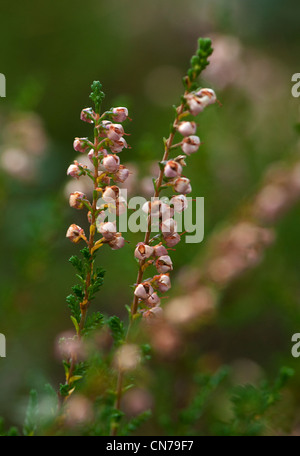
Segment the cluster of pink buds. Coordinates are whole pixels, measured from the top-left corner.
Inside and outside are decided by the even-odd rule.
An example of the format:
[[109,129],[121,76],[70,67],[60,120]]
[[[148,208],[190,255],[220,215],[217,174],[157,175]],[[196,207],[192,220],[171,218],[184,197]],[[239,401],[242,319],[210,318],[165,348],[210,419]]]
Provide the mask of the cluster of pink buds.
[[[138,243],[135,250],[135,257],[140,263],[140,271],[144,271],[149,265],[155,266],[158,274],[151,278],[137,283],[134,294],[144,318],[152,317],[159,314],[160,294],[169,290],[171,286],[169,273],[174,268],[168,250],[180,243],[181,237],[177,230],[177,224],[174,218],[175,212],[179,213],[185,210],[189,204],[186,195],[192,192],[190,180],[182,174],[183,168],[186,164],[185,159],[198,150],[201,144],[200,138],[196,134],[198,125],[193,121],[182,120],[189,114],[197,115],[207,106],[216,101],[216,95],[212,89],[202,89],[195,92],[191,92],[185,95],[183,104],[179,110],[174,124],[174,131],[165,143],[166,150],[165,155],[166,159],[161,163],[161,174],[156,183],[155,199],[145,203],[142,209],[148,216],[149,225],[159,227],[160,235],[150,239],[151,228],[148,228],[149,236],[145,238],[145,242]],[[175,193],[167,203],[158,198],[159,191],[165,187],[171,187]],[[168,158],[170,150],[176,147],[180,147],[184,155],[180,155],[174,158]],[[172,142],[176,132],[183,136],[181,142],[173,146]],[[159,236],[161,240],[157,245],[152,245]]]
[[[104,210],[108,208],[110,212],[119,215],[126,210],[126,202],[122,197],[117,183],[122,183],[129,177],[129,170],[120,163],[119,153],[128,146],[124,138],[125,132],[121,123],[128,118],[128,110],[124,107],[117,107],[105,112],[101,116],[91,108],[86,108],[82,110],[80,118],[84,121],[93,124],[95,133],[94,142],[90,142],[88,138],[75,138],[73,145],[75,151],[87,154],[92,166],[88,167],[75,161],[68,167],[67,174],[76,179],[83,175],[89,176],[94,183],[93,202],[88,201],[86,195],[79,191],[71,193],[69,201],[71,207],[78,209],[88,208],[88,220],[91,226],[90,233],[94,233],[96,228],[103,238],[94,244],[100,246],[106,242],[114,250],[124,247],[125,241],[121,233],[117,232],[116,221],[105,222],[106,216]],[[87,241],[83,229],[73,224],[68,229],[67,236],[71,241],[76,243],[83,239]],[[97,201],[102,201],[101,205]]]

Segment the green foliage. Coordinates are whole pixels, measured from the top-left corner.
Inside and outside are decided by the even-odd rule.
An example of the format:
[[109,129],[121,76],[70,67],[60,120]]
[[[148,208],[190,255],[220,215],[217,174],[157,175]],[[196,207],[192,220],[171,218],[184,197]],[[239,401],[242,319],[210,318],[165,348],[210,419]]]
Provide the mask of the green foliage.
[[150,344],[149,344],[145,343],[147,344],[142,344],[140,348],[141,348],[141,352],[143,357],[143,359],[147,361],[151,359],[151,348]]
[[89,263],[92,261],[92,255],[91,255],[89,250],[88,247],[84,247],[80,252],[81,252],[85,260]]
[[111,331],[114,340],[114,344],[117,346],[121,345],[124,342],[125,338],[125,334],[124,325],[122,321],[116,316],[112,316],[107,320],[107,324]]
[[25,417],[23,429],[23,434],[26,436],[33,436],[35,433],[37,429],[38,415],[38,403],[37,394],[36,390],[31,390],[30,392],[29,401]]
[[84,267],[83,262],[82,260],[77,257],[79,256],[74,255],[70,257],[69,261],[77,270],[83,277],[84,274]]
[[100,113],[100,107],[103,100],[105,96],[104,92],[100,89],[102,89],[102,84],[98,81],[94,81],[91,86],[92,91],[90,95],[90,97],[94,103],[95,105],[95,111],[96,113]]
[[151,418],[152,414],[151,410],[146,410],[133,418],[126,423],[121,429],[119,434],[122,436],[127,436],[134,432],[143,424]]
[[7,431],[6,429],[5,431],[4,420],[3,418],[0,418],[0,437],[5,436],[18,436],[19,434],[19,432],[17,428],[13,426],[14,427],[10,427]]
[[59,392],[62,398],[63,397],[67,397],[69,394],[69,392],[72,388],[72,386],[68,384],[62,384],[62,382],[59,386]]
[[179,415],[179,424],[182,428],[185,435],[191,435],[196,433],[196,427],[199,420],[202,416],[204,412],[206,406],[211,396],[219,386],[223,380],[227,377],[228,373],[228,368],[225,366],[218,371],[214,375],[208,374],[200,374],[196,375],[195,380],[196,388],[196,392],[190,403]]
[[190,91],[196,90],[198,86],[196,80],[204,69],[210,64],[208,59],[213,52],[212,44],[210,38],[199,38],[198,43],[198,48],[195,55],[192,57],[190,62],[191,66],[186,73],[188,77],[183,80],[185,88]]
[[88,289],[88,300],[90,301],[94,299],[95,295],[103,284],[104,280],[105,270],[101,268],[97,267],[96,272],[92,275],[91,279],[91,283]]
[[80,302],[78,298],[71,294],[67,296],[66,300],[68,304],[68,306],[71,312],[71,314],[79,324],[81,316],[80,306]]
[[280,371],[278,376],[273,385],[269,384],[269,382],[265,382],[259,387],[249,384],[242,386],[237,386],[233,388],[231,399],[234,417],[229,422],[217,427],[217,434],[237,436],[251,436],[262,435],[270,425],[268,413],[272,407],[281,399],[281,390],[289,379],[294,375],[293,370],[289,368],[283,367]]
[[104,315],[99,312],[95,312],[90,315],[87,318],[84,329],[82,331],[82,335],[86,336],[92,332],[92,331],[97,330],[102,328],[104,324]]

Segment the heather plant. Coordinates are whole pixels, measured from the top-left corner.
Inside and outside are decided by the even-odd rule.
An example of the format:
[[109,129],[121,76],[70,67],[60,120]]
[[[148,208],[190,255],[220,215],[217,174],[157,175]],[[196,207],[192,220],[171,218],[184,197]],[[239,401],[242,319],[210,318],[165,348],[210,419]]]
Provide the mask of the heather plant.
[[[57,392],[47,384],[40,404],[35,391],[31,392],[23,429],[25,435],[45,434],[52,435],[78,434],[87,435],[126,435],[137,432],[138,428],[151,417],[151,404],[132,416],[126,416],[122,408],[122,401],[126,393],[136,387],[143,376],[143,367],[151,362],[152,348],[147,339],[148,329],[151,335],[163,327],[165,294],[170,290],[173,266],[172,252],[185,235],[178,230],[176,217],[188,208],[193,186],[183,170],[201,146],[195,118],[209,106],[218,102],[214,89],[200,87],[198,78],[209,63],[209,58],[213,51],[210,39],[201,39],[186,75],[183,79],[184,92],[178,106],[174,106],[174,118],[167,137],[163,139],[163,154],[159,162],[159,174],[153,177],[153,196],[141,206],[145,219],[143,238],[134,246],[126,242],[126,234],[122,232],[120,220],[127,212],[128,202],[122,189],[131,173],[120,159],[130,147],[127,142],[125,128],[130,120],[127,107],[116,107],[101,111],[105,96],[100,82],[94,80],[90,97],[94,106],[82,109],[80,119],[93,128],[93,138],[75,138],[73,145],[75,151],[88,157],[89,165],[76,159],[67,169],[68,176],[76,181],[83,177],[89,179],[90,192],[74,191],[69,196],[69,205],[77,211],[86,211],[86,228],[72,222],[65,235],[74,245],[83,245],[79,253],[72,255],[69,261],[76,271],[76,282],[66,299],[74,331],[59,340],[59,351],[63,359],[65,378]],[[259,387],[246,386],[233,390],[234,417],[215,427],[217,433],[233,435],[256,435],[264,432],[266,415],[269,409],[280,397],[280,391],[288,377],[292,374],[290,370],[283,370],[274,385],[265,383]],[[117,251],[123,248],[131,249],[137,265],[137,277],[132,286],[132,304],[126,304],[128,320],[121,320],[117,315],[106,315],[101,309],[101,287],[105,285],[105,259],[110,250]],[[224,367],[214,373],[195,372],[193,393],[176,416],[176,421],[162,412],[160,423],[162,431],[170,435],[190,435],[203,433],[199,424],[211,398],[227,379],[228,369]],[[12,427],[7,433],[1,425],[1,433],[11,435],[19,433]],[[95,303],[98,292],[100,305]]]
[[[216,95],[212,89],[199,88],[197,79],[201,72],[209,64],[208,59],[212,52],[211,41],[207,39],[199,39],[197,53],[191,58],[191,66],[183,80],[185,90],[179,106],[174,106],[175,116],[168,138],[164,138],[164,151],[162,159],[159,163],[159,176],[153,178],[154,191],[152,200],[145,203],[142,208],[147,217],[146,229],[144,240],[138,243],[133,253],[139,264],[132,305],[128,306],[129,322],[125,331],[124,323],[114,316],[107,319],[99,312],[93,312],[87,317],[88,310],[95,295],[103,284],[104,270],[95,265],[98,249],[109,246],[113,251],[124,247],[125,241],[121,233],[117,231],[117,217],[123,213],[126,208],[126,201],[123,197],[118,184],[125,182],[129,175],[128,169],[120,163],[119,155],[128,145],[124,138],[125,132],[122,124],[128,117],[127,107],[117,107],[101,113],[101,106],[104,96],[100,82],[94,81],[90,97],[94,104],[94,108],[84,108],[80,119],[94,126],[94,137],[92,142],[87,138],[75,138],[73,146],[75,151],[87,154],[92,166],[88,167],[76,161],[68,167],[67,174],[76,180],[85,175],[89,177],[93,188],[91,202],[83,192],[72,192],[69,199],[70,206],[78,210],[86,209],[89,226],[88,237],[81,226],[72,223],[65,236],[74,244],[85,243],[85,247],[81,251],[81,258],[75,255],[71,257],[70,261],[77,271],[78,283],[71,288],[73,292],[67,299],[76,333],[73,337],[61,341],[62,350],[68,353],[64,361],[66,379],[60,388],[61,403],[65,403],[76,390],[76,385],[86,373],[86,364],[79,361],[83,340],[93,330],[107,326],[112,334],[116,348],[114,359],[117,376],[115,389],[111,393],[111,415],[108,420],[110,431],[114,436],[117,432],[121,415],[120,409],[122,394],[127,387],[124,383],[124,377],[127,371],[133,370],[141,360],[145,347],[140,347],[132,341],[132,326],[141,319],[153,321],[160,318],[163,311],[160,305],[161,295],[170,289],[171,283],[169,275],[173,267],[169,251],[181,240],[174,217],[175,212],[179,213],[187,208],[188,202],[186,197],[192,190],[189,179],[182,175],[185,159],[199,149],[201,142],[196,133],[197,125],[187,117],[196,116],[208,106],[216,102]],[[170,189],[175,193],[167,203],[160,199],[161,190]],[[158,272],[150,278],[144,279],[145,271],[152,266]],[[181,149],[181,154],[171,158],[171,151]],[[158,234],[152,235],[155,225],[159,230]],[[175,142],[175,136],[180,136],[179,141]],[[110,214],[115,215],[115,220],[111,220]]]

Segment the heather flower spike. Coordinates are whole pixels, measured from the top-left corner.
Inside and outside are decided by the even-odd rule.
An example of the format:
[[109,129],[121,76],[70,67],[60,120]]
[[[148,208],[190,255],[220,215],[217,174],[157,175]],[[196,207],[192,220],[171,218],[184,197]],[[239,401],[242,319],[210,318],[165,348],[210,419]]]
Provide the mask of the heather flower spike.
[[[67,174],[72,177],[78,179],[83,175],[90,178],[92,198],[90,202],[82,191],[75,191],[70,194],[69,201],[70,206],[75,209],[86,210],[89,236],[86,235],[84,229],[73,223],[67,230],[66,236],[74,245],[84,240],[86,247],[81,251],[83,259],[73,256],[70,260],[78,271],[77,277],[80,277],[80,285],[73,286],[74,294],[67,298],[72,313],[71,317],[76,330],[76,337],[79,342],[85,334],[87,322],[87,313],[94,295],[102,285],[104,272],[101,268],[94,266],[97,253],[101,247],[118,250],[124,247],[125,239],[117,229],[117,217],[123,211],[125,204],[120,195],[119,187],[115,183],[125,181],[128,176],[128,170],[120,163],[120,159],[115,153],[128,146],[123,137],[125,133],[122,125],[118,123],[112,123],[110,119],[113,114],[115,121],[124,121],[128,116],[127,108],[117,108],[117,111],[107,111],[101,114],[100,110],[104,95],[100,82],[96,81],[91,86],[92,90],[90,97],[94,104],[94,108],[84,108],[80,115],[81,120],[90,124],[94,124],[94,135],[93,140],[86,138],[75,138],[73,145],[75,151],[87,155],[91,163],[91,168],[76,161],[68,167]],[[74,384],[77,378],[76,374],[77,364],[73,354],[70,359],[65,361],[66,377],[66,382],[61,391],[66,398],[70,396],[74,390]],[[113,206],[112,210],[115,215],[115,221],[106,221],[106,213],[97,205],[101,196],[107,206]]]
[[[187,165],[185,159],[197,152],[201,143],[200,138],[196,135],[197,129],[196,121],[187,119],[187,115],[196,116],[208,106],[216,101],[216,96],[213,90],[208,88],[199,88],[197,78],[209,63],[208,58],[212,53],[211,40],[207,38],[200,38],[198,42],[198,48],[191,60],[191,67],[183,81],[185,89],[181,103],[176,109],[175,117],[169,137],[164,140],[164,154],[160,164],[160,172],[155,182],[153,198],[143,205],[142,209],[148,216],[148,228],[144,240],[137,245],[134,255],[139,261],[139,269],[135,294],[131,309],[131,314],[134,318],[141,304],[138,298],[144,300],[145,296],[141,297],[140,292],[143,280],[144,271],[153,264],[161,276],[155,276],[152,280],[156,285],[159,293],[167,291],[171,285],[168,274],[173,268],[173,264],[166,248],[172,248],[180,242],[181,237],[177,230],[177,225],[173,217],[175,212],[179,213],[185,210],[189,204],[186,195],[192,192],[192,188],[189,178],[182,175],[183,166]],[[158,218],[161,242],[155,246],[151,246],[151,222],[152,218]],[[171,196],[170,205],[159,200],[160,193],[163,188],[172,189],[176,194]],[[171,158],[171,150],[181,145],[184,154]],[[176,135],[182,135],[180,140],[176,145],[174,140]],[[157,298],[147,298],[148,304]]]

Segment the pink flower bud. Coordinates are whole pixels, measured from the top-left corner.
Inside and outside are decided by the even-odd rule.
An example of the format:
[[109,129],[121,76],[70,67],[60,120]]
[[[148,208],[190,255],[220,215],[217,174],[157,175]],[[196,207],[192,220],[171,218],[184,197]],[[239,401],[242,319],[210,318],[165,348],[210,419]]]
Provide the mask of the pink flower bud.
[[154,255],[157,257],[165,255],[168,255],[168,252],[166,248],[161,244],[161,243],[153,247],[154,249]]
[[124,134],[124,130],[122,125],[120,124],[113,124],[113,123],[108,126],[107,135],[108,138],[113,141],[118,141]]
[[99,231],[105,239],[110,240],[108,241],[113,240],[116,235],[116,223],[114,222],[104,222],[106,223],[101,223],[99,224],[99,228],[97,227]]
[[206,106],[206,105],[201,98],[197,97],[194,93],[190,93],[185,96],[189,109],[189,112],[193,115],[195,116],[202,112]]
[[164,293],[168,291],[171,287],[171,282],[168,274],[160,274],[159,276],[155,276],[154,279],[159,291],[162,293]]
[[160,228],[164,236],[175,233],[176,232],[177,226],[177,224],[175,220],[171,218],[168,219],[162,221]]
[[181,238],[181,236],[177,233],[173,232],[175,233],[169,234],[168,233],[165,237],[164,235],[164,240],[167,246],[167,247],[171,248],[178,244],[180,242]]
[[137,244],[134,254],[137,259],[142,260],[149,258],[152,254],[153,256],[153,248],[148,245],[141,242],[142,243]]
[[164,169],[164,173],[167,178],[173,178],[181,175],[182,170],[182,166],[177,162],[173,160],[169,160],[166,164]]
[[114,185],[110,187],[106,187],[104,193],[103,191],[102,199],[106,202],[112,202],[112,200],[116,200],[119,196],[119,187],[118,187]]
[[94,123],[94,122],[96,115],[92,108],[86,108],[81,111],[80,119],[83,121],[90,123]]
[[85,199],[86,201],[86,196],[84,193],[80,192],[77,191],[70,194],[69,201],[70,207],[77,209],[82,209],[84,206],[84,204],[82,200]]
[[115,153],[118,153],[122,151],[123,149],[128,147],[126,140],[123,137],[119,137],[121,138],[113,142],[112,146],[111,144],[110,147],[111,151]]
[[146,304],[152,307],[159,306],[160,302],[160,299],[156,292],[154,292],[148,298],[147,297]]
[[124,247],[125,243],[125,239],[123,238],[121,233],[116,233],[116,236],[108,243],[112,250],[116,250]]
[[114,176],[114,180],[117,182],[119,182],[123,183],[127,179],[129,175],[129,171],[124,165],[120,164],[118,169]]
[[188,136],[196,134],[197,126],[195,122],[184,121],[179,124],[178,128],[177,128],[179,133],[184,136]]
[[188,203],[187,199],[185,195],[176,195],[172,197],[170,201],[170,204],[173,205],[175,212],[177,212],[179,213],[186,209],[188,207]]
[[91,146],[89,143],[89,142],[88,138],[75,138],[74,142],[73,143],[73,147],[75,151],[83,153],[87,152],[91,147]]
[[66,235],[67,238],[72,242],[76,244],[82,240],[82,236],[85,236],[84,230],[82,228],[75,224],[72,224],[68,229]]
[[181,178],[177,178],[174,184],[174,190],[178,193],[186,194],[191,193],[192,189],[191,186],[190,181],[188,178],[184,177],[179,177]]
[[188,136],[183,139],[181,147],[183,151],[186,155],[189,155],[196,152],[199,148],[200,144],[200,138],[197,136]]
[[134,294],[139,298],[144,300],[148,299],[148,298],[154,291],[152,287],[149,282],[145,282],[140,284],[135,288]]
[[215,94],[214,90],[213,90],[209,88],[204,88],[202,89],[196,93],[197,96],[202,98],[205,102],[207,105],[214,104],[217,100],[216,94]]
[[119,122],[123,122],[128,116],[128,111],[126,107],[117,107],[112,109],[113,115],[113,117],[114,121]]
[[78,179],[81,174],[81,171],[78,165],[79,164],[74,163],[69,166],[67,170],[67,175],[69,175],[74,178],[76,178]]
[[191,114],[195,116],[201,112],[209,105],[215,103],[216,99],[216,97],[215,92],[211,89],[202,89],[197,92],[193,92],[186,95],[185,98],[189,107],[189,110]]
[[117,171],[120,164],[120,160],[118,156],[109,154],[105,157],[104,157],[102,162],[103,166],[107,172],[112,173],[116,172]]
[[165,273],[171,271],[173,268],[172,262],[171,258],[167,255],[163,255],[157,259],[155,264],[158,272],[161,273]]

